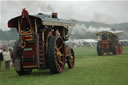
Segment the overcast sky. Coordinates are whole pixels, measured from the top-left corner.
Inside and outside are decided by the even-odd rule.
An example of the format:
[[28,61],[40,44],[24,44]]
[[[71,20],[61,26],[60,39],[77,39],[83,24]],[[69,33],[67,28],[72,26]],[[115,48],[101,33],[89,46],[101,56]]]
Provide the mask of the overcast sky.
[[8,20],[21,14],[22,8],[26,8],[29,12],[29,14],[37,14],[39,12],[51,14],[49,13],[54,12],[58,12],[59,18],[67,19],[71,19],[71,18],[84,21],[94,21],[106,23],[111,24],[119,23],[128,22],[128,1],[124,0],[96,0],[74,1],[70,0],[66,1],[53,1],[49,0],[45,1],[18,1],[20,0],[12,1],[3,1],[1,0],[0,3],[0,28],[4,29],[8,29],[7,24]]

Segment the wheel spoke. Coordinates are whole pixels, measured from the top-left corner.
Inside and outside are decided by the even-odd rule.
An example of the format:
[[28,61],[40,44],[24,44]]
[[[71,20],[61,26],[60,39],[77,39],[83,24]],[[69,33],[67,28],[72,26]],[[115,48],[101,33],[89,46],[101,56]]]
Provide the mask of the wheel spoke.
[[63,62],[60,60],[58,60],[61,65],[63,65]]
[[57,49],[59,50],[64,46],[62,45]]
[[60,71],[61,69],[61,68],[58,62],[57,64],[57,68],[58,67]]
[[59,38],[56,45],[58,46],[58,45],[60,41],[60,40]]
[[61,63],[59,64],[63,65],[63,62],[61,61],[61,57],[56,57],[56,58],[57,63]]
[[65,54],[61,54],[61,57],[65,56],[63,55]]
[[[58,68],[61,69],[61,65],[63,65],[63,63],[62,63],[63,62],[57,59],[56,59],[56,64]],[[60,65],[60,64],[62,64]]]

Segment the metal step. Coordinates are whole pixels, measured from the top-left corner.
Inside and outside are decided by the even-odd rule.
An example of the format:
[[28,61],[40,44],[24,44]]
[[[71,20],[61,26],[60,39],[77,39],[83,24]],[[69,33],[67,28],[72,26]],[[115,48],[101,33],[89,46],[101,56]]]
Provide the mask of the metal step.
[[43,53],[42,53],[40,54],[39,55],[39,56],[43,56]]
[[45,60],[43,50],[44,50],[43,47],[42,34],[43,33],[39,33],[39,40],[38,38],[39,42],[39,58],[40,62],[39,65],[40,63],[40,68],[45,68]]
[[42,38],[39,38],[39,41],[42,41]]
[[39,52],[43,52],[43,48],[39,48]]
[[39,50],[39,55],[42,54],[43,54],[43,50]]
[[39,48],[43,48],[43,46],[39,46]]

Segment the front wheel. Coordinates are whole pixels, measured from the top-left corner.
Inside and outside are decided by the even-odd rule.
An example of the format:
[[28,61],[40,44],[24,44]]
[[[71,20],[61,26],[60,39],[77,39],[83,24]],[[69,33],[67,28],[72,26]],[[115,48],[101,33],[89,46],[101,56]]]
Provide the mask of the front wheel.
[[68,68],[71,69],[74,67],[75,61],[75,57],[73,49],[71,49],[70,52],[69,56],[67,56],[67,60]]
[[65,62],[65,48],[64,43],[61,37],[57,36],[51,36],[48,41],[48,62],[51,73],[59,73],[63,71],[64,70]]

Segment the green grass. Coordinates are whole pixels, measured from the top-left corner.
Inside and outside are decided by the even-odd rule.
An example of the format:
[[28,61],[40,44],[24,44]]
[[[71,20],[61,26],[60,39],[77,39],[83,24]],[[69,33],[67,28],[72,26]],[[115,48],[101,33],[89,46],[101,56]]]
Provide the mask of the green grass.
[[104,55],[106,56],[97,56],[96,49],[94,48],[74,48],[76,57],[76,60],[75,67],[72,69],[71,70],[67,68],[67,64],[64,71],[65,72],[63,72],[59,74],[51,74],[49,70],[34,70],[32,74],[30,75],[21,76],[17,75],[13,68],[12,68],[7,72],[4,71],[4,67],[2,67],[2,72],[0,72],[0,85],[128,85],[128,47],[124,47],[124,51],[122,55],[116,56],[108,55],[110,56]]

